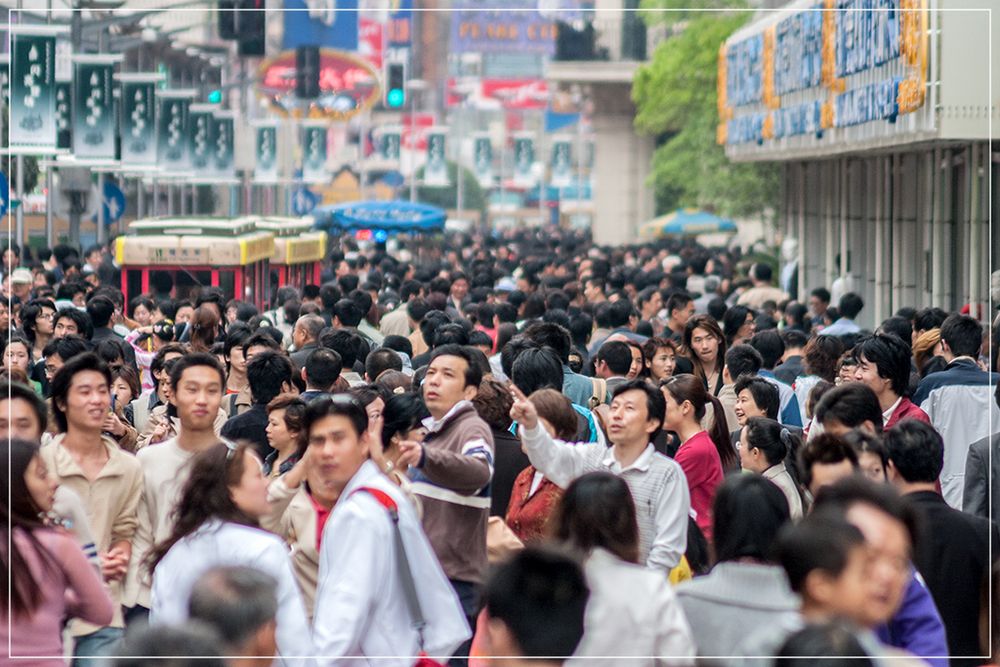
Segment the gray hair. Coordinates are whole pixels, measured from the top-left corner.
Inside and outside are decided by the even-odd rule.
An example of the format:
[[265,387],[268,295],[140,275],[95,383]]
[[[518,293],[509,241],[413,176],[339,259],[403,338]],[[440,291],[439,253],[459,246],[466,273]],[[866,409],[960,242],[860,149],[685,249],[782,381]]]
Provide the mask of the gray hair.
[[310,340],[318,340],[321,332],[326,325],[326,323],[322,316],[315,314],[309,314],[301,317],[296,321],[295,326],[300,327]]
[[275,620],[277,612],[277,581],[271,576],[252,567],[240,566],[219,566],[210,569],[200,576],[193,587],[189,602],[189,618],[205,623],[212,628],[233,647],[240,647],[248,640],[265,624]]
[[107,662],[112,667],[146,667],[154,663],[158,667],[225,667],[226,663],[220,651],[220,639],[212,629],[202,624],[190,622],[179,626],[163,625],[148,626],[144,624],[135,629],[130,629],[114,658]]

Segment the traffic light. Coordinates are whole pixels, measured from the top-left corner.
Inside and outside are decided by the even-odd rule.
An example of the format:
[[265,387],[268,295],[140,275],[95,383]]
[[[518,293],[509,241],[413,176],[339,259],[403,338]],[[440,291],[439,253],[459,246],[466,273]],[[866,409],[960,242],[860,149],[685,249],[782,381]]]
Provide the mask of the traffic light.
[[319,76],[320,70],[320,50],[318,46],[299,46],[296,50],[296,97],[303,99],[316,99],[320,94]]
[[218,104],[222,102],[222,91],[218,89],[210,91],[207,98],[208,102],[214,104]]
[[383,96],[383,104],[386,109],[396,109],[401,108],[405,105],[406,99],[405,87],[406,79],[406,68],[404,63],[396,62],[390,62],[386,64],[385,75],[385,84]]
[[227,40],[232,40],[237,39],[235,20],[235,0],[219,0],[218,7],[218,31],[220,39]]
[[243,56],[265,56],[265,32],[266,16],[264,0],[235,0],[235,5],[239,11],[235,12],[235,30],[238,41],[238,55]]

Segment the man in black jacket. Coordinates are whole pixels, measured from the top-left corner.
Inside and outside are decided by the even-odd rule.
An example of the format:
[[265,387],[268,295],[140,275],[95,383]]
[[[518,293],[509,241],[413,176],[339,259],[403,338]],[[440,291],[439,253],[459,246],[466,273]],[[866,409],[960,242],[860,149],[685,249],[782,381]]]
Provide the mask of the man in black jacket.
[[[995,523],[951,508],[934,488],[943,466],[944,444],[939,433],[931,425],[912,419],[903,421],[886,432],[886,445],[889,459],[888,474],[893,484],[915,507],[922,520],[922,530],[914,546],[914,563],[926,582],[945,625],[950,656],[973,656],[981,654],[979,627],[981,586],[990,571],[990,539],[994,545],[994,558],[1000,555],[1000,537]],[[982,659],[958,660],[952,657],[951,666],[980,664]]]
[[247,365],[247,375],[252,397],[252,407],[245,412],[226,421],[221,430],[221,436],[233,441],[244,439],[252,443],[262,461],[272,450],[267,439],[266,431],[268,420],[266,405],[278,395],[291,390],[293,369],[292,362],[284,354],[268,350],[254,355]]

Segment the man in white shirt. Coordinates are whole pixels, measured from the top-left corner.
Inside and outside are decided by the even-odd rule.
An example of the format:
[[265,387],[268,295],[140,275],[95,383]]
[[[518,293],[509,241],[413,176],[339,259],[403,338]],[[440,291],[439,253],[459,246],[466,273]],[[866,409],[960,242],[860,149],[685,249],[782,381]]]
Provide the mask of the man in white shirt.
[[662,394],[643,380],[634,380],[618,386],[613,395],[608,424],[608,439],[614,445],[610,448],[598,443],[578,443],[570,445],[553,439],[540,424],[535,407],[517,387],[511,386],[515,401],[511,411],[511,418],[519,423],[523,446],[533,466],[559,487],[564,488],[574,479],[588,472],[603,470],[622,476],[628,484],[635,500],[640,536],[640,562],[667,573],[677,565],[686,551],[690,495],[685,475],[676,462],[656,452],[650,440],[661,428],[665,412],[665,402]]
[[[363,405],[347,394],[314,400],[308,407],[303,421],[311,460],[320,470],[324,485],[340,497],[320,530],[320,563],[314,615],[314,643],[323,665],[356,664],[365,660],[347,660],[347,656],[379,657],[379,666],[409,667],[420,650],[434,656],[451,655],[471,634],[461,606],[421,528],[415,509],[403,492],[384,475],[370,459],[370,446],[381,431],[381,418],[370,424]],[[404,586],[403,562],[411,573],[424,624],[418,629]]]
[[138,508],[138,524],[123,596],[123,606],[130,608],[128,620],[147,615],[151,603],[148,573],[144,569],[143,561],[152,545],[169,537],[173,524],[171,517],[188,474],[187,465],[194,455],[221,441],[214,427],[225,385],[225,373],[214,354],[189,353],[176,361],[171,371],[172,401],[176,407],[180,426],[177,437],[140,449],[136,457],[143,471],[144,481]]

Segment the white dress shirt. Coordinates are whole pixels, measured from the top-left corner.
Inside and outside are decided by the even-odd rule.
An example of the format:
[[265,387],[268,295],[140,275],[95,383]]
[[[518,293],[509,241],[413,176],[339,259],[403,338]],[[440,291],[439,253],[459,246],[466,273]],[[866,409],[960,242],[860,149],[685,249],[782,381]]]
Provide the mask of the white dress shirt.
[[533,466],[559,487],[565,488],[575,479],[588,472],[605,471],[621,476],[629,486],[635,503],[640,537],[640,561],[650,567],[668,572],[678,564],[686,551],[690,495],[686,477],[678,464],[660,453],[650,444],[634,462],[623,469],[614,456],[614,449],[598,443],[582,443],[568,444],[555,439],[538,423],[534,429],[520,428],[522,443]]
[[418,636],[403,591],[396,557],[393,527],[387,510],[371,494],[358,490],[363,487],[375,488],[389,495],[398,506],[400,530],[426,625],[423,632],[425,651],[431,656],[449,657],[471,634],[458,598],[446,577],[422,528],[413,506],[398,487],[378,471],[374,463],[366,461],[343,491],[326,524],[321,545],[318,587],[314,612],[314,640],[323,665],[361,665],[376,664],[380,667],[410,667],[419,651]]

